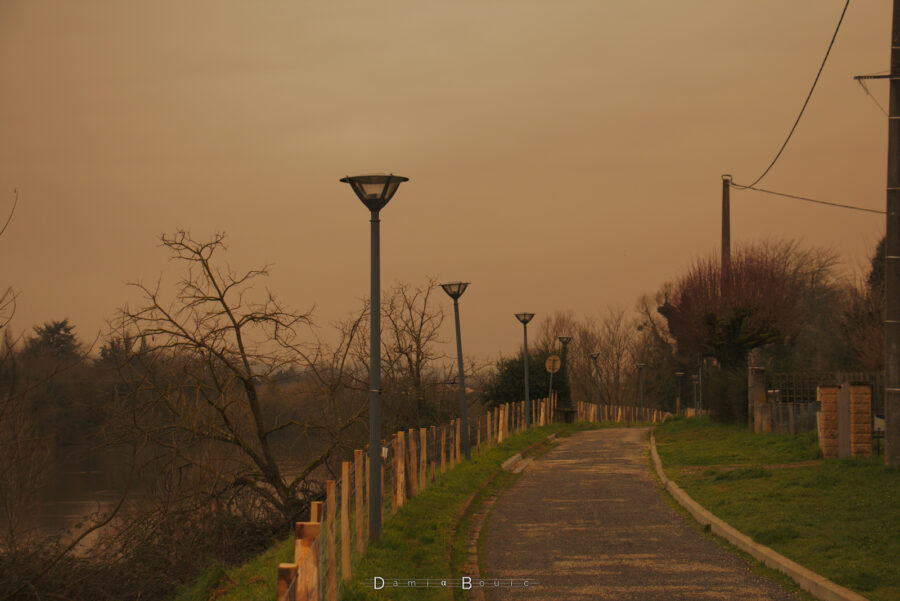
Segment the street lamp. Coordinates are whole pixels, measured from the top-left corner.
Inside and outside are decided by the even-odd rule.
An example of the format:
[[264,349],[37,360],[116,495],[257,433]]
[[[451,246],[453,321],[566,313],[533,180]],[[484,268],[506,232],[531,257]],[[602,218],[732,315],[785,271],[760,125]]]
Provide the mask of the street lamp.
[[641,419],[643,419],[643,370],[646,366],[646,364],[642,362],[637,364],[639,372],[639,404],[641,416]]
[[465,387],[463,358],[461,340],[460,320],[458,304],[458,300],[468,287],[469,283],[465,282],[449,282],[451,283],[440,284],[444,291],[453,299],[455,319],[458,362],[458,371],[461,421],[462,425],[462,443],[465,457],[468,461],[470,457],[469,426],[467,416],[467,407]]
[[[381,396],[380,315],[380,226],[379,211],[389,202],[401,183],[409,178],[392,175],[366,175],[341,178],[341,182],[349,184],[358,197],[369,210],[371,215],[371,277],[370,300],[369,415],[370,440],[369,445],[369,499],[382,499],[381,482]],[[369,506],[369,538],[374,542],[379,541],[381,532],[381,503],[371,502]]]
[[528,322],[534,317],[534,313],[518,313],[514,315],[523,325],[523,341],[524,378],[525,398],[525,421],[526,429],[531,426],[531,405],[529,395],[529,385],[528,378],[529,372],[528,365],[527,326]]
[[593,362],[594,367],[596,376],[597,398],[598,412],[601,401],[601,386],[599,370],[599,365],[598,361],[600,354],[599,350],[591,353],[589,355]]

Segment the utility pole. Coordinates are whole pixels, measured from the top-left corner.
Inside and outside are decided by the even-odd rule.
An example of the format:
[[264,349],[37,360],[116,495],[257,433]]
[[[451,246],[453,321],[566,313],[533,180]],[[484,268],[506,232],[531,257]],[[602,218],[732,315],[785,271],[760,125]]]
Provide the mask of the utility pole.
[[888,467],[900,467],[900,0],[893,0],[893,10],[891,42],[889,114],[886,208],[885,307],[885,462]]
[[731,176],[727,174],[722,175],[722,197],[721,260],[722,292],[725,293],[727,283],[729,280],[731,263],[730,226],[730,198]]

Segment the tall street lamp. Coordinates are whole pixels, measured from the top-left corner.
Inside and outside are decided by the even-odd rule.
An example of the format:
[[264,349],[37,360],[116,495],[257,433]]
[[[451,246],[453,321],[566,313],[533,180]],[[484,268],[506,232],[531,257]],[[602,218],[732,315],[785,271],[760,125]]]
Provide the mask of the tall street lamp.
[[529,395],[529,368],[529,362],[527,342],[527,323],[534,317],[534,313],[518,313],[514,315],[523,325],[523,350],[524,372],[525,404],[525,421],[526,429],[531,427],[531,405]]
[[453,299],[455,319],[458,363],[458,370],[460,405],[460,412],[462,427],[462,443],[465,457],[468,461],[470,457],[469,426],[467,415],[467,407],[465,387],[463,358],[461,340],[460,320],[458,304],[458,299],[465,291],[470,283],[466,282],[449,282],[451,283],[440,284],[444,291]]
[[[380,226],[379,212],[389,202],[401,183],[409,178],[392,175],[366,175],[341,178],[341,182],[349,184],[358,197],[369,210],[371,215],[371,279],[370,298],[369,417],[370,440],[369,445],[369,499],[382,499],[381,482],[381,377],[380,334]],[[369,506],[369,538],[374,542],[379,541],[381,532],[381,503],[371,502]]]
[[592,360],[594,366],[596,378],[597,398],[598,410],[599,412],[599,406],[601,402],[601,386],[598,360],[600,355],[600,351],[594,351],[596,352],[591,352],[589,356]]

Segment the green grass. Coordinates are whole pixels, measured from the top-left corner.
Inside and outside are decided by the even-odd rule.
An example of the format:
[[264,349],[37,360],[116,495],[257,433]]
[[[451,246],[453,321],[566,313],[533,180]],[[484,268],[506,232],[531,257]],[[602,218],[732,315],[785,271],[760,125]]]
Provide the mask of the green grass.
[[[400,584],[405,584],[405,579],[451,579],[454,575],[454,564],[457,576],[465,558],[467,517],[463,518],[461,527],[457,530],[457,517],[464,502],[493,476],[507,458],[566,426],[562,424],[553,424],[510,437],[497,447],[485,452],[444,475],[416,498],[406,503],[384,526],[381,541],[369,547],[355,567],[353,579],[344,586],[342,600],[349,601],[389,598],[393,600],[452,600],[454,589],[441,587],[439,582],[431,588],[391,588],[392,580],[396,578]],[[371,587],[374,576],[385,577],[385,590],[375,592]],[[504,476],[494,486],[508,485],[510,479]],[[449,543],[454,538],[454,557],[450,558]],[[484,497],[494,489],[485,489]]]
[[[353,552],[353,579],[343,586],[341,598],[347,601],[366,599],[435,599],[452,600],[452,589],[402,589],[376,592],[371,589],[372,576],[414,578],[449,578],[463,566],[465,545],[464,534],[456,541],[457,561],[453,567],[449,555],[449,542],[456,534],[457,516],[464,501],[492,476],[506,459],[555,432],[578,427],[553,424],[510,437],[498,446],[477,456],[442,475],[415,499],[408,500],[396,515],[391,515],[390,496],[386,494],[385,517],[381,540],[378,544],[369,546],[361,557]],[[172,601],[270,601],[275,598],[277,565],[293,559],[293,539],[287,539],[277,543],[245,564],[227,569],[215,562],[191,585],[180,590]],[[510,485],[516,478],[503,471],[500,476],[485,493]],[[340,543],[338,539],[336,553],[340,562]],[[385,480],[385,490],[390,491],[390,480]],[[339,520],[334,527],[340,538]]]
[[[668,475],[699,503],[742,532],[811,570],[874,601],[900,599],[900,571],[897,559],[900,555],[900,471],[886,469],[880,457],[865,459],[825,460],[811,465],[784,469],[767,469],[762,466],[803,461],[819,455],[811,437],[773,434],[751,435],[741,428],[718,425],[706,420],[679,420],[656,428],[658,452]],[[706,469],[682,470],[691,465],[702,465]],[[741,465],[741,469],[723,469],[733,465]]]
[[818,447],[815,433],[806,433],[795,435],[773,433],[767,434],[753,434],[748,432],[746,426],[728,426],[716,423],[706,418],[672,420],[657,428],[655,435],[660,456],[666,455],[664,466],[668,476],[670,468],[676,474],[677,469],[686,466],[745,465],[766,465],[806,461],[821,458],[821,453]]
[[272,601],[275,597],[277,564],[292,561],[293,555],[293,541],[287,539],[274,545],[245,564],[226,570],[218,563],[213,563],[191,586],[181,589],[173,601],[207,601],[213,599],[217,601]]

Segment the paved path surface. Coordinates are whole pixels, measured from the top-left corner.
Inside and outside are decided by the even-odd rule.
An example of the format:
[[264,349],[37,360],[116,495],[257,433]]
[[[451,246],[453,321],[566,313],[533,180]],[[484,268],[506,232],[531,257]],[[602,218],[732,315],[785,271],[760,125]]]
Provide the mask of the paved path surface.
[[663,502],[657,481],[651,476],[646,428],[585,431],[562,440],[559,446],[531,464],[517,483],[496,501],[483,532],[487,566],[484,576],[536,580],[540,584],[530,589],[499,589],[488,591],[487,600],[517,599],[540,600],[631,600],[638,601],[707,600],[788,600],[792,597],[779,586],[751,572],[742,558],[727,552],[685,523],[683,518]]

